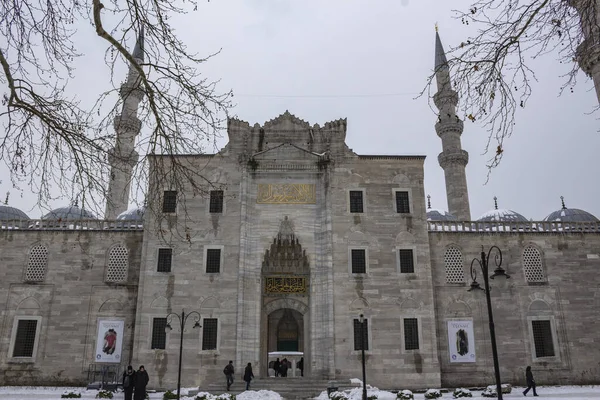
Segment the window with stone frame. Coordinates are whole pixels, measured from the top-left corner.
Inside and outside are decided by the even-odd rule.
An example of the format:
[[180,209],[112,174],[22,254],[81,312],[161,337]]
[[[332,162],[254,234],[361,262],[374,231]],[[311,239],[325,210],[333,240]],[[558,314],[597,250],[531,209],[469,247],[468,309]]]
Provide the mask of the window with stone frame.
[[172,248],[159,248],[158,251],[157,272],[161,272],[170,273],[172,266]]
[[555,352],[551,324],[551,320],[532,320],[532,328],[535,351],[535,358],[551,357],[555,357]]
[[39,326],[38,319],[19,318],[16,322],[17,323],[16,332],[12,349],[12,357],[17,358],[30,358],[34,356],[34,350],[36,346],[37,330]]
[[125,246],[118,245],[111,248],[108,255],[108,259],[106,275],[105,282],[115,283],[126,282],[127,278],[128,268],[128,250]]
[[353,274],[366,274],[366,249],[351,249],[351,270]]
[[363,191],[359,190],[353,190],[349,191],[350,213],[363,213],[364,211],[364,206]]
[[220,273],[221,259],[221,249],[212,249],[210,248],[206,250],[206,273]]
[[165,213],[174,213],[176,212],[177,200],[177,191],[167,190],[169,191],[164,191],[163,196],[162,212]]
[[403,320],[404,326],[404,336],[405,350],[418,350],[419,348],[418,322],[417,318],[406,318]]
[[211,192],[210,190],[209,209],[209,213],[223,213],[223,208],[224,194],[223,190],[212,190]]
[[541,253],[536,247],[532,246],[526,246],[523,252],[522,260],[525,278],[526,282],[529,284],[542,284],[546,283],[546,279],[543,268],[542,257]]
[[463,262],[463,256],[461,250],[453,246],[449,246],[446,250],[444,257],[446,280],[447,283],[464,283],[465,281]]
[[397,213],[401,213],[405,214],[410,213],[410,209],[409,194],[407,191],[395,191],[396,211]]
[[218,319],[214,318],[204,318],[202,327],[203,331],[202,336],[202,350],[217,350],[218,328]]
[[48,249],[45,245],[39,244],[34,246],[30,249],[28,262],[25,274],[24,280],[27,282],[40,282],[44,281],[47,269],[48,261]]
[[413,249],[398,249],[399,256],[400,268],[400,273],[414,273],[414,258]]
[[365,318],[362,324],[359,319],[354,319],[353,322],[354,344],[354,350],[357,351],[362,350],[363,342],[365,351],[369,350],[368,325],[368,320]]
[[166,331],[165,331],[167,323],[167,318],[159,317],[161,318],[153,318],[152,323],[151,348],[152,349],[166,349]]

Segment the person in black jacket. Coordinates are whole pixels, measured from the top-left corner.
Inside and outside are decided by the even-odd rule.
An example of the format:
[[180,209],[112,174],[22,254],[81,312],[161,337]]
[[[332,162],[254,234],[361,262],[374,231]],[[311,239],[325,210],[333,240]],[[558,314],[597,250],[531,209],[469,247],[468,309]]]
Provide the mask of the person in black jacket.
[[128,365],[127,370],[123,373],[122,384],[123,388],[125,397],[123,398],[126,400],[132,400],[133,392],[134,388],[135,374],[131,365]]
[[252,370],[251,363],[249,362],[246,367],[245,370],[244,374],[244,378],[243,378],[246,383],[246,390],[249,390],[251,381],[254,377]]
[[523,393],[524,396],[526,396],[529,390],[533,388],[533,396],[538,396],[537,392],[536,391],[536,387],[532,372],[531,371],[531,367],[527,365],[526,370],[526,374],[527,388]]
[[143,365],[139,367],[139,370],[135,373],[134,386],[134,400],[145,400],[146,394],[146,387],[149,381],[149,377]]

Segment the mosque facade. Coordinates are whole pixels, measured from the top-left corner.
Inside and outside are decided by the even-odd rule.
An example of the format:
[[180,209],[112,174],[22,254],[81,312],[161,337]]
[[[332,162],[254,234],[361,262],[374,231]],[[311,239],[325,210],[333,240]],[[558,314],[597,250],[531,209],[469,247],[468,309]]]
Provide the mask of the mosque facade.
[[[239,369],[251,361],[256,377],[272,376],[271,362],[275,355],[303,356],[305,377],[327,380],[361,377],[361,351],[364,347],[370,385],[391,389],[469,386],[493,384],[491,340],[481,269],[471,260],[486,256],[491,274],[501,272],[492,282],[491,295],[502,382],[521,383],[526,365],[533,366],[538,384],[596,384],[600,375],[598,336],[600,329],[600,221],[589,213],[564,205],[541,221],[531,221],[516,212],[497,208],[476,219],[471,218],[465,169],[469,156],[460,143],[464,124],[455,113],[458,102],[440,38],[436,35],[435,65],[438,91],[433,99],[440,112],[435,128],[443,146],[437,160],[445,173],[449,211],[430,209],[424,190],[424,156],[359,155],[345,145],[346,119],[311,125],[287,112],[261,125],[234,119],[228,121],[229,142],[218,154],[182,156],[213,183],[204,197],[151,186],[148,192],[161,193],[149,208],[161,210],[160,214],[127,209],[129,167],[138,159],[133,145],[140,126],[135,110],[143,95],[135,87],[136,75],[132,70],[122,92],[125,107],[116,124],[115,168],[107,201],[107,219],[101,220],[76,205],[55,210],[35,221],[16,208],[1,206],[0,254],[0,385],[78,385],[88,383],[96,370],[144,364],[154,388],[173,388],[177,381],[180,344],[183,348],[182,384],[188,388],[223,380],[222,369],[231,359]],[[163,225],[184,235],[165,240]],[[133,56],[143,59],[143,40],[138,41]],[[186,322],[182,343],[179,336],[180,317]]]

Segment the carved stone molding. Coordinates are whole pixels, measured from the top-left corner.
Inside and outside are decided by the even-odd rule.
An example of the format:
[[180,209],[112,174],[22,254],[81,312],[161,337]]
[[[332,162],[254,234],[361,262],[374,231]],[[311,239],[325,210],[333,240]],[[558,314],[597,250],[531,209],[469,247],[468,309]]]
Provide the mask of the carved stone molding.
[[465,167],[468,163],[469,158],[468,153],[464,150],[460,150],[452,153],[447,153],[443,152],[438,155],[438,161],[440,165],[443,169],[450,165],[457,164]]

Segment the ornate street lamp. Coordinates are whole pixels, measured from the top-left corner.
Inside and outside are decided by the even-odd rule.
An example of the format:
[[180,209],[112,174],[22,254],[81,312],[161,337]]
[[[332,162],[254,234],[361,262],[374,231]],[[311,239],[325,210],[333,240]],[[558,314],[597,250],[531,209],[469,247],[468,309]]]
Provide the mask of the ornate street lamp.
[[169,313],[166,318],[167,318],[167,323],[165,329],[166,333],[173,329],[171,325],[174,316],[179,320],[180,330],[180,337],[179,360],[178,372],[177,393],[177,399],[180,400],[181,373],[182,363],[183,336],[185,324],[188,318],[193,315],[195,324],[194,322],[193,329],[202,327],[199,323],[201,317],[199,313],[195,311],[186,314],[183,309],[181,315],[173,313]]
[[363,385],[362,400],[367,400],[366,379],[365,356],[365,324],[366,320],[363,314],[360,313],[359,320],[361,327],[361,342],[362,364],[362,369]]
[[[470,269],[472,280],[469,291],[476,289],[480,289],[485,292],[488,312],[489,323],[489,327],[491,342],[495,376],[498,400],[502,400],[501,382],[494,325],[490,294],[489,278],[502,277],[511,278],[501,266],[502,262],[502,254],[500,249],[496,246],[492,246],[489,250],[487,254],[483,251],[482,245],[481,260],[476,258],[472,260]],[[496,267],[492,275],[488,277],[489,271],[488,269],[490,256],[493,251],[495,251],[494,260]],[[476,279],[477,273],[475,263],[479,264],[483,277],[484,285],[482,289]]]

